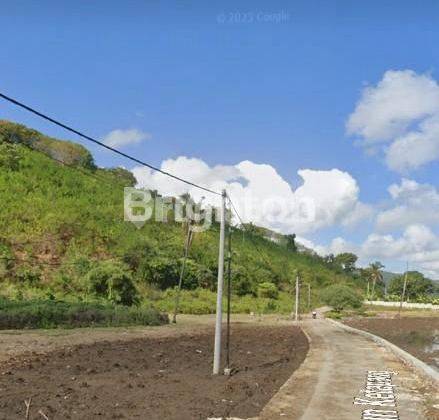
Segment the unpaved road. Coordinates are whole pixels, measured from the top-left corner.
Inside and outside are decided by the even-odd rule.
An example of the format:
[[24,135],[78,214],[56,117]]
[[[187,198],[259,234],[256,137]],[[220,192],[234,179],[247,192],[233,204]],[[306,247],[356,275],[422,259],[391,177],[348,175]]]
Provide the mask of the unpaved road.
[[[437,391],[386,349],[360,335],[346,332],[328,320],[304,320],[301,325],[311,339],[311,347],[306,360],[264,410],[260,418],[266,420],[282,419],[287,420],[314,420],[319,419],[350,420],[361,419],[361,413],[366,407],[353,404],[354,397],[360,396],[360,392],[365,386],[367,372],[388,370],[398,372],[393,378],[393,383],[396,387],[397,409],[401,420],[428,420],[439,419],[439,411],[432,406],[439,403]],[[389,410],[393,408],[382,408]]]

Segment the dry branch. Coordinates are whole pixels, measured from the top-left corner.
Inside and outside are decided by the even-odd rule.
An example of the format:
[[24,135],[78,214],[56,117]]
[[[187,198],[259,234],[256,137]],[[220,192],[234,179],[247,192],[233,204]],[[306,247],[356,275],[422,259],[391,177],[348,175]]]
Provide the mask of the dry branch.
[[39,410],[38,413],[39,414],[46,420],[50,420],[49,419],[44,413],[42,410]]
[[25,419],[28,420],[29,420],[30,410],[31,403],[32,401],[32,397],[30,397],[29,400],[25,400],[24,402],[26,406],[26,415]]

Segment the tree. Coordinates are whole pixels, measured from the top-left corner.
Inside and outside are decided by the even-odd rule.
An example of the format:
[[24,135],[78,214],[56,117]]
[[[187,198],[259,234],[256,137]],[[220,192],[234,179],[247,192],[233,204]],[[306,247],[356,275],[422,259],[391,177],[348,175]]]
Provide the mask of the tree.
[[347,273],[352,273],[355,269],[355,264],[358,259],[358,258],[355,254],[347,252],[339,254],[335,257],[335,260],[336,264],[340,265],[343,270]]
[[373,299],[375,295],[375,290],[377,282],[380,283],[383,281],[383,277],[382,270],[384,266],[381,262],[377,261],[372,263],[371,263],[367,269],[368,273],[368,281],[372,279],[372,287],[371,298]]
[[129,186],[134,187],[137,183],[137,181],[135,177],[132,172],[121,167],[116,167],[118,168],[114,168],[106,169],[105,171],[112,175],[117,181],[120,181],[124,183],[124,186]]
[[335,258],[334,254],[331,253],[331,254],[326,255],[324,258],[324,262],[328,265],[332,266],[334,264],[335,260]]
[[263,282],[258,285],[258,290],[257,292],[258,296],[264,298],[277,299],[278,297],[279,292],[275,284],[270,282]]
[[339,284],[335,284],[337,285],[332,285],[326,288],[322,291],[322,299],[326,304],[330,306],[336,311],[340,311],[347,308],[351,308],[356,309],[361,307],[362,301],[361,297],[356,294],[352,289],[347,286]]
[[286,235],[287,244],[286,245],[288,250],[292,251],[293,252],[297,252],[297,246],[295,241],[296,239],[296,234],[289,234],[291,235]]
[[132,305],[138,301],[138,295],[132,279],[131,273],[125,264],[111,261],[105,261],[100,263],[88,272],[85,279],[89,291],[97,296],[103,297],[115,303],[125,305]]
[[245,270],[243,266],[238,266],[233,270],[232,275],[232,284],[233,290],[238,296],[251,295],[255,295],[255,286],[252,278],[249,274],[247,270]]
[[[409,271],[407,274],[407,280],[406,295],[407,299],[416,299],[422,296],[433,293],[434,289],[433,283],[430,279],[426,278],[423,274],[417,271]],[[400,276],[394,277],[391,281],[389,285],[389,294],[401,295],[403,288],[405,274]]]

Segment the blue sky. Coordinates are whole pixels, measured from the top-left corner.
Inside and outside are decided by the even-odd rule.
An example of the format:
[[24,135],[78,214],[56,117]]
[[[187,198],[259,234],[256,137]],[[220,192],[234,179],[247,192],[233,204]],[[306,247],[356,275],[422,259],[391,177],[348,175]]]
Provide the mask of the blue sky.
[[[376,87],[388,71],[412,70],[416,78],[426,74],[434,81],[439,78],[439,59],[435,51],[438,40],[439,3],[435,2],[377,1],[362,2],[326,1],[223,2],[215,4],[205,2],[85,1],[68,2],[42,1],[5,1],[0,19],[2,37],[1,90],[60,119],[98,138],[104,138],[110,131],[134,129],[150,135],[149,139],[122,148],[159,167],[164,160],[185,156],[201,160],[211,167],[218,165],[234,166],[243,161],[270,165],[295,189],[304,182],[297,170],[327,171],[336,169],[351,176],[359,188],[358,200],[377,212],[394,208],[387,190],[391,184],[401,184],[402,177],[436,188],[438,170],[437,159],[401,172],[389,168],[383,153],[367,154],[359,131],[347,136],[346,122],[360,100],[365,84]],[[315,230],[305,230],[301,236],[328,250],[333,239],[340,236],[354,250],[364,254],[364,261],[376,256],[359,249],[370,234],[377,233],[375,216],[370,216],[355,226],[347,228],[336,218]],[[27,124],[53,136],[82,141],[6,103],[0,103],[1,117]],[[94,153],[96,161],[103,166],[123,165],[132,168],[130,163],[87,144]],[[409,257],[407,250],[390,255],[384,251],[375,255],[393,269],[399,269]],[[396,242],[409,225],[424,225],[433,235],[437,234],[436,222],[408,221],[406,225],[379,234],[391,235]],[[436,266],[422,262],[421,268],[430,273],[436,272]],[[436,251],[429,242],[422,249],[423,253]],[[282,22],[266,22],[283,12]],[[414,116],[410,123],[417,124],[420,118]]]

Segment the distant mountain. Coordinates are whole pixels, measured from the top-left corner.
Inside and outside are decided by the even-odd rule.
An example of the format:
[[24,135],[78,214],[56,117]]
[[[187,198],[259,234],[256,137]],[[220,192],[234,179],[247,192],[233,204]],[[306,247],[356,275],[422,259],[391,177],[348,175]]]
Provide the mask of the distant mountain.
[[383,276],[383,279],[385,284],[388,285],[391,281],[392,279],[401,275],[401,273],[396,273],[385,271],[382,272]]

